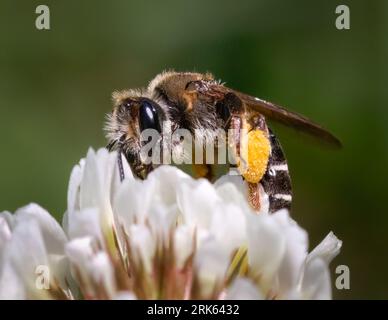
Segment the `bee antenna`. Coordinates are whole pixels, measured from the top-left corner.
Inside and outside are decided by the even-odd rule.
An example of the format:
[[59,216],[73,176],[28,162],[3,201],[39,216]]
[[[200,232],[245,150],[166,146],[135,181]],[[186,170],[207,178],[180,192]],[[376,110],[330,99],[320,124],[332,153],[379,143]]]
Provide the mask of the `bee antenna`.
[[118,164],[119,174],[120,178],[120,182],[122,182],[124,179],[125,178],[123,165],[122,160],[122,150],[121,146],[118,150],[118,160],[117,158]]

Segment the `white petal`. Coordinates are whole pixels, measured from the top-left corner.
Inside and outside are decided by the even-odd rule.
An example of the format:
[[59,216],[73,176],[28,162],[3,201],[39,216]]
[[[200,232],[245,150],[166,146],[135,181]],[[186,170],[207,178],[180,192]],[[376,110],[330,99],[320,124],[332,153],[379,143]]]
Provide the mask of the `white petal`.
[[177,193],[181,186],[184,181],[193,179],[186,174],[182,171],[177,168],[172,166],[165,165],[159,167],[155,170],[150,173],[147,178],[145,182],[146,184],[150,183],[151,184],[155,183],[155,189],[153,197],[153,201],[164,204],[166,206],[170,206],[176,204],[177,200]]
[[131,249],[138,264],[141,262],[144,267],[146,272],[150,273],[152,269],[152,264],[156,249],[156,245],[155,240],[152,235],[148,227],[141,225],[132,225],[130,228],[129,233]]
[[0,218],[1,216],[3,220],[4,218],[4,220],[8,225],[11,230],[13,229],[14,221],[14,215],[7,211],[4,211],[0,213]]
[[66,236],[57,221],[45,210],[36,204],[30,204],[26,206],[19,209],[15,212],[15,224],[20,223],[32,220],[37,222],[42,235],[47,252],[53,254],[64,254],[64,245],[67,240]]
[[96,208],[88,208],[80,211],[69,212],[68,223],[68,235],[70,239],[73,239],[81,237],[93,237],[103,243],[102,229],[100,218],[99,210]]
[[[232,175],[228,174],[223,176],[222,176],[214,183],[218,193],[221,197],[225,203],[239,203],[241,207],[244,211],[248,212],[253,211],[247,200],[248,198],[248,187],[246,183],[240,175]],[[259,212],[255,214],[262,213],[268,214],[269,206],[269,200],[268,196],[265,192],[261,184],[258,185],[259,190],[261,207]]]
[[90,273],[94,281],[98,285],[102,285],[107,293],[109,297],[113,297],[116,290],[114,275],[114,270],[111,262],[108,256],[105,252],[99,252],[89,261],[88,268]]
[[12,234],[12,230],[14,223],[14,216],[10,213],[6,211],[0,213],[0,271],[1,273],[1,268],[3,261],[5,258],[3,252],[5,249],[6,245],[9,240],[11,240]]
[[[118,174],[118,170],[116,170],[117,154],[115,153],[109,153],[106,149],[102,148],[95,153],[93,149],[89,149],[85,162],[85,165],[83,170],[83,174],[80,186],[80,209],[95,207],[99,207],[103,210],[110,208],[110,203],[112,199],[111,190],[113,180],[113,176]],[[101,212],[107,214],[110,212]]]
[[301,285],[301,297],[305,299],[320,300],[326,300],[331,299],[331,288],[330,275],[328,267],[326,263],[322,259],[318,258],[314,258],[307,263]]
[[[230,179],[225,179],[222,177],[217,180],[214,186],[215,186],[217,193],[222,200],[223,204],[234,204],[232,205],[238,204],[243,212],[249,212],[253,211],[247,200],[248,198],[248,194],[247,187],[246,183],[242,180],[240,176],[226,176]],[[241,187],[239,183],[233,183],[229,180],[236,181],[241,180]],[[239,188],[243,188],[243,191],[239,190]]]
[[193,234],[192,229],[185,225],[181,225],[176,228],[174,235],[174,250],[178,268],[183,268],[183,267],[189,256],[193,253],[194,247]]
[[[68,242],[65,248],[66,255],[69,259],[71,263],[76,269],[73,268],[72,270],[74,273],[72,278],[77,279],[77,275],[81,277],[85,287],[84,289],[88,292],[92,291],[90,281],[91,281],[90,277],[91,275],[89,266],[89,262],[95,254],[96,251],[95,246],[95,240],[91,237],[85,237],[81,238],[78,238]],[[73,271],[77,270],[77,272]]]
[[286,247],[286,239],[281,228],[277,222],[272,216],[266,215],[258,215],[248,214],[247,219],[248,245],[248,259],[251,270],[256,276],[261,276],[265,291],[270,288],[269,287],[273,278],[277,272],[283,259]]
[[[217,179],[214,184],[215,188],[221,190],[228,186],[232,185],[234,186],[236,191],[246,199],[247,199],[248,195],[248,188],[246,183],[243,179],[241,175],[238,175],[226,174]],[[230,201],[230,197],[223,197],[225,200]],[[230,193],[234,198],[234,191]]]
[[[30,296],[34,297],[41,296],[46,294],[45,290],[39,290],[36,286],[35,282],[38,276],[36,272],[38,267],[42,266],[46,267],[51,271],[43,238],[41,234],[38,221],[34,219],[25,219],[19,221],[15,226],[13,231],[11,240],[7,243],[4,260],[11,262],[13,268],[25,285],[26,290],[28,290]],[[50,271],[50,279],[53,276]]]
[[209,240],[200,247],[195,255],[194,266],[196,275],[199,285],[201,297],[203,300],[211,297],[214,291],[216,291],[222,283],[226,273],[229,263],[229,254],[223,250],[221,243],[214,240]]
[[[35,204],[31,204],[22,208],[18,209],[12,217],[13,228],[11,237],[8,239],[2,255],[2,260],[7,267],[3,267],[2,278],[8,267],[8,276],[11,282],[12,274],[16,274],[22,282],[24,287],[23,291],[26,296],[34,298],[48,298],[47,291],[39,288],[36,283],[41,275],[40,271],[42,267],[47,268],[50,279],[47,279],[51,284],[53,280],[63,283],[67,274],[65,269],[58,270],[53,262],[57,256],[59,260],[64,257],[64,245],[67,240],[64,233],[56,221],[46,210]],[[21,292],[21,287],[15,284],[15,290]],[[9,268],[12,268],[12,273]]]
[[210,231],[228,253],[230,253],[234,250],[246,244],[247,239],[246,234],[246,218],[244,214],[239,206],[235,204],[231,204],[227,205],[221,205],[214,209],[214,211],[211,222]]
[[84,287],[88,295],[98,297],[98,287],[102,286],[109,297],[113,297],[116,290],[114,276],[114,269],[107,253],[103,251],[96,251],[94,240],[90,237],[83,237],[85,238],[80,238],[70,241],[66,246],[66,253],[74,267],[75,266],[79,276],[81,276]]
[[55,276],[55,281],[59,286],[63,290],[70,296],[74,296],[74,293],[77,293],[79,289],[77,284],[71,273],[70,262],[67,256],[61,255],[48,255],[49,262],[50,268],[50,272]]
[[287,295],[289,291],[293,290],[296,286],[303,268],[307,256],[308,240],[307,234],[303,229],[299,227],[295,221],[290,218],[287,210],[284,209],[273,214],[273,218],[278,221],[279,224],[286,239],[286,249],[278,274],[280,292]]
[[26,292],[24,283],[22,279],[18,274],[11,264],[9,260],[6,260],[0,269],[0,300],[22,300],[26,299]]
[[178,200],[177,198],[178,205],[183,215],[184,222],[190,225],[206,228],[209,228],[213,212],[221,203],[221,199],[217,194],[213,186],[206,180],[202,179],[198,180],[193,180],[182,183],[177,192]]
[[250,279],[246,278],[236,278],[228,289],[227,292],[225,299],[228,300],[264,300],[264,298],[262,294],[259,290]]
[[158,236],[162,239],[168,239],[171,228],[172,230],[176,225],[176,224],[179,213],[178,207],[175,205],[169,207],[163,206],[152,207],[149,212],[148,219],[148,223],[152,233]]
[[67,202],[67,210],[70,211],[80,210],[80,185],[82,180],[83,174],[83,172],[84,160],[81,167],[81,164],[77,164],[72,170],[69,181],[68,185]]
[[[105,173],[99,168],[107,162],[106,159],[107,155],[100,152],[100,156],[97,160],[97,155],[91,147],[88,151],[85,163],[83,175],[82,180],[80,186],[80,209],[98,207],[101,205],[104,196],[103,191],[103,186]],[[104,154],[106,156],[103,158]]]
[[64,232],[68,237],[69,233],[69,215],[68,210],[66,210],[63,215],[62,218],[62,222],[61,224]]
[[114,200],[114,212],[118,220],[127,230],[135,221],[138,223],[144,223],[151,206],[155,192],[153,183],[151,182],[145,183],[139,180],[128,180],[130,179],[124,181],[118,190]]
[[69,258],[71,262],[77,265],[82,266],[93,256],[95,251],[94,246],[94,241],[92,237],[85,237],[81,238],[78,238],[67,243],[65,249],[67,257]]
[[113,300],[136,300],[136,295],[133,293],[129,291],[120,291],[122,292],[118,292],[113,298]]
[[[111,199],[113,202],[114,197],[117,193],[119,188],[121,187],[122,181],[120,181],[120,177],[118,163],[118,157],[117,152],[112,152],[116,158],[116,159],[113,165],[112,181],[111,194],[112,198]],[[123,166],[124,176],[125,181],[132,181],[135,179],[131,170],[129,166],[128,162],[123,153],[121,153],[121,162]]]
[[332,261],[332,259],[338,255],[340,251],[342,245],[342,241],[337,238],[333,233],[334,232],[330,232],[318,246],[314,248],[314,250],[310,252],[310,253],[307,258],[308,261],[314,259],[318,257],[320,258],[328,264]]
[[7,221],[4,216],[0,215],[0,262],[1,260],[1,255],[2,249],[6,243],[7,241],[11,239],[11,232],[10,227]]

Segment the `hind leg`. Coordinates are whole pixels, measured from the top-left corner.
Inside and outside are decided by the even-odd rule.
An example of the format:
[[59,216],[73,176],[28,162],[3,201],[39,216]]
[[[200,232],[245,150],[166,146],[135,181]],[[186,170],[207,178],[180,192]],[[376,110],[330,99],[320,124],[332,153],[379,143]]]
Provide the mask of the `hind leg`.
[[231,125],[232,133],[229,137],[229,145],[236,159],[236,166],[239,172],[247,184],[248,196],[248,201],[254,210],[260,211],[265,203],[266,196],[260,182],[266,171],[270,155],[270,147],[269,134],[264,117],[258,114],[253,114],[249,118],[236,115],[232,116],[231,121]]

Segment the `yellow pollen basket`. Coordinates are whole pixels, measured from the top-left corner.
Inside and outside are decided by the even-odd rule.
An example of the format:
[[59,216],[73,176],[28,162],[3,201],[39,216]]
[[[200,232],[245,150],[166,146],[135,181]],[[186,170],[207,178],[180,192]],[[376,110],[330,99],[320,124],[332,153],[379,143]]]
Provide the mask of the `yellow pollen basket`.
[[264,175],[266,171],[271,149],[269,140],[265,133],[261,130],[252,130],[243,138],[241,148],[240,160],[238,168],[245,180],[251,183],[257,183],[261,180]]

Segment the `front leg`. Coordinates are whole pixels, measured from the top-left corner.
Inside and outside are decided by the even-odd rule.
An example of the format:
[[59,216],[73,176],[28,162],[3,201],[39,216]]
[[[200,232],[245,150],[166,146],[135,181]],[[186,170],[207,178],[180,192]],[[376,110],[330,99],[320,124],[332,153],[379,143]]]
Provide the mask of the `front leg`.
[[[150,172],[154,169],[154,164],[148,158],[146,162],[142,157],[142,150],[139,143],[134,139],[126,139],[126,136],[122,136],[116,144],[110,145],[107,146],[108,150],[117,150],[118,154],[117,160],[119,173],[120,181],[123,181],[125,177],[123,164],[122,161],[122,155],[124,156],[128,163],[134,176],[144,180]],[[147,148],[147,154],[149,151]]]

